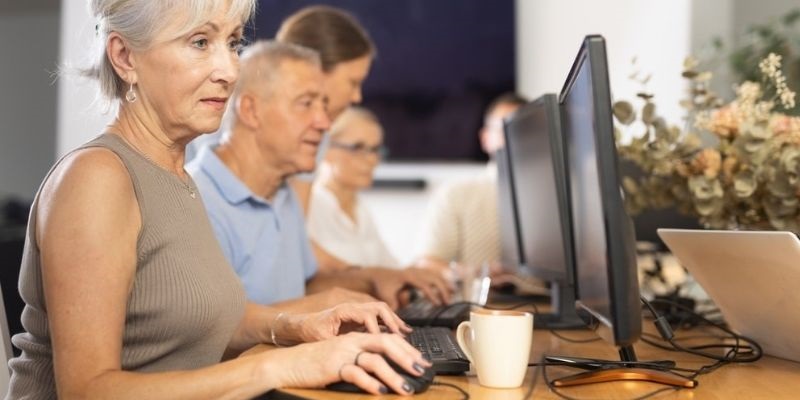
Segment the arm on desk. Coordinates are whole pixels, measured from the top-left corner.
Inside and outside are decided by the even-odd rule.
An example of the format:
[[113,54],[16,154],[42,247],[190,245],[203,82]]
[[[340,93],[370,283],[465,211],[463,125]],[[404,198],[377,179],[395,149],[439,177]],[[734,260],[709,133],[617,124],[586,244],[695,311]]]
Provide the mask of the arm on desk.
[[435,304],[446,304],[449,300],[451,293],[451,288],[441,273],[430,269],[416,268],[395,269],[379,267],[352,269],[341,271],[320,272],[307,282],[307,292],[312,293],[335,287],[340,287],[372,294],[380,300],[385,301],[393,309],[397,309],[399,305],[398,296],[409,287],[417,288],[430,300]]
[[293,313],[282,311],[280,307],[265,306],[253,303],[247,303],[244,317],[229,343],[226,355],[237,354],[257,344],[266,343],[285,345],[323,340],[355,330],[363,329],[372,333],[381,333],[379,323],[383,323],[392,333],[403,334],[408,333],[412,330],[383,302],[369,302],[367,303],[343,303],[319,312],[307,313]]

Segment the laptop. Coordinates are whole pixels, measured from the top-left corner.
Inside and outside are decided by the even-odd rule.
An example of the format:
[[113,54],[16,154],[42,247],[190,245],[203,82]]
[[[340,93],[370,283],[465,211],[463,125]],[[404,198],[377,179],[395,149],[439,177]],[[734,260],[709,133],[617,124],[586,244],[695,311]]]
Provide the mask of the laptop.
[[766,354],[776,357],[800,362],[800,341],[795,338],[800,331],[800,312],[796,312],[800,299],[800,241],[794,233],[777,231],[724,231],[700,230],[658,229],[659,235],[673,254],[703,288],[717,305],[726,321],[733,330],[758,342]]

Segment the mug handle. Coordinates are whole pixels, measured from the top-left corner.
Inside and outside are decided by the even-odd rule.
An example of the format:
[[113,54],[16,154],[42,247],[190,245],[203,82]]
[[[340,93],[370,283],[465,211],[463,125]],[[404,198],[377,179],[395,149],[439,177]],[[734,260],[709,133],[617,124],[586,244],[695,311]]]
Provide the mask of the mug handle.
[[474,334],[470,321],[462,321],[458,326],[456,332],[456,339],[458,344],[470,362],[474,364],[474,359],[471,352],[470,346],[472,342],[472,338]]

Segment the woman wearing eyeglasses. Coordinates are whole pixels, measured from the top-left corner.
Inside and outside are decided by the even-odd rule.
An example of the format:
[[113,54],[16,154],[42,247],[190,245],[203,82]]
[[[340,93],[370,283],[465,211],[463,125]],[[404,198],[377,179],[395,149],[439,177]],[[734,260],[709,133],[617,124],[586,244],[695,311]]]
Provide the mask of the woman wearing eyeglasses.
[[359,192],[372,185],[373,173],[381,158],[383,135],[383,129],[374,114],[364,108],[352,107],[342,113],[330,129],[328,149],[320,165],[317,176],[312,185],[307,211],[307,228],[321,270],[325,269],[332,270],[356,266],[361,267],[379,266],[396,268],[400,266],[397,260],[388,250],[379,233],[365,204],[359,201]]

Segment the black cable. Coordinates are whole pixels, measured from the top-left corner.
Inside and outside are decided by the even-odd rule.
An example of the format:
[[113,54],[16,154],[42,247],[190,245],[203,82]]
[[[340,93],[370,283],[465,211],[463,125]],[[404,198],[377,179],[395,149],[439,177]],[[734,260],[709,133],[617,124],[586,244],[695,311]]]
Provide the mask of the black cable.
[[[669,372],[688,379],[694,380],[700,375],[709,373],[729,363],[738,362],[754,362],[761,358],[762,350],[758,343],[749,338],[737,334],[722,324],[711,320],[680,304],[663,300],[657,300],[683,310],[701,321],[726,333],[728,335],[696,335],[688,337],[676,338],[670,326],[665,320],[646,299],[642,299],[643,304],[652,314],[661,337],[650,334],[642,334],[641,341],[669,351],[680,351],[711,359],[716,362],[695,369],[678,367],[649,362],[625,361],[589,360],[585,362],[562,362],[546,361],[544,355],[539,363],[529,363],[528,367],[541,367],[543,378],[549,389],[560,398],[568,400],[580,400],[561,393],[547,375],[547,366],[561,366],[588,369],[620,367],[639,367]],[[690,346],[681,344],[683,341],[701,339],[709,338],[723,340],[732,339],[735,343],[708,343]],[[642,400],[669,391],[678,390],[682,387],[667,386],[638,397],[632,400]],[[703,351],[710,349],[728,349],[722,356]],[[525,398],[533,393],[534,380]],[[650,338],[660,339],[670,345],[659,343]],[[560,336],[554,332],[554,336]]]
[[574,339],[566,337],[562,335],[555,330],[549,330],[550,333],[554,336],[564,341],[572,343],[587,343],[602,340],[602,338],[596,336],[589,339]]
[[[724,344],[718,345],[718,347],[731,349],[724,356],[720,356],[703,351],[700,351],[705,347],[691,346],[687,347],[680,344],[672,337],[667,338],[662,335],[663,339],[668,342],[677,350],[685,352],[725,363],[733,362],[742,363],[754,362],[762,358],[763,352],[759,344],[752,339],[745,337],[734,332],[722,324],[714,322],[695,312],[691,309],[675,302],[657,299],[651,303],[660,303],[669,305],[683,310],[693,315],[712,326],[730,335],[729,338],[735,340],[734,344]],[[659,326],[658,321],[663,319],[646,299],[642,298],[642,301],[647,307],[656,319],[657,327]],[[748,345],[741,345],[740,342],[746,342]],[[746,357],[739,357],[744,354]],[[742,352],[740,349],[747,350]]]
[[460,387],[454,384],[443,382],[438,381],[434,381],[433,380],[432,385],[444,386],[453,388],[460,392],[462,395],[462,400],[469,400],[470,398],[470,394]]
[[[566,400],[588,400],[586,399],[580,399],[568,396],[562,393],[554,386],[552,381],[548,378],[547,371],[548,362],[543,362],[545,363],[541,363],[542,376],[550,391],[559,397]],[[643,400],[654,396],[661,393],[672,390],[679,390],[679,387],[667,386],[668,387],[661,388],[632,399],[630,400]]]
[[[536,370],[532,371],[532,378],[528,390],[522,399],[522,400],[526,400],[530,398],[532,395],[535,389],[536,384],[538,380],[538,374]],[[542,360],[544,359],[543,357]]]
[[540,363],[529,363],[528,367],[551,366],[559,366],[582,369],[595,369],[617,367],[637,367],[675,373],[680,376],[685,377],[685,375],[679,374],[675,371],[687,373],[696,373],[696,369],[685,368],[644,361],[621,361],[599,360],[600,359],[589,362],[567,362],[547,361]]

